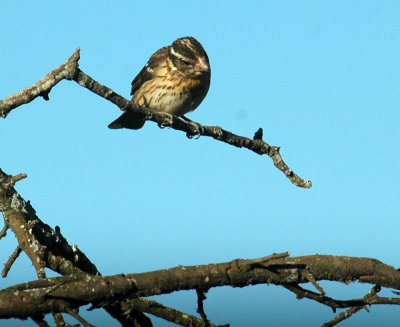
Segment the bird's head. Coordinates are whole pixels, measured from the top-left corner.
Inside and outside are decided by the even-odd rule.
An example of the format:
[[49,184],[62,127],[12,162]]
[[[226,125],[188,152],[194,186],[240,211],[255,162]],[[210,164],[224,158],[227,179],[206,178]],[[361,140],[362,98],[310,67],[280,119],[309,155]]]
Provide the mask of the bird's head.
[[177,70],[183,74],[188,76],[207,77],[209,78],[211,71],[209,61],[207,54],[201,44],[195,38],[191,37],[184,37],[178,39],[173,42],[170,48],[170,58]]

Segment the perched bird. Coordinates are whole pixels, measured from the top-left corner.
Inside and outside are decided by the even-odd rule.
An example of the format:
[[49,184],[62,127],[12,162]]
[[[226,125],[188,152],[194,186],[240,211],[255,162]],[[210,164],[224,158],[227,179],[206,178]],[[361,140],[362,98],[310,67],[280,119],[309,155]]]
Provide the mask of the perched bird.
[[[140,106],[148,108],[153,110],[166,112],[178,116],[182,116],[188,112],[196,109],[205,97],[209,89],[211,72],[208,56],[200,43],[194,37],[183,37],[176,40],[169,46],[164,47],[155,52],[141,71],[133,80],[131,92],[133,102]],[[145,121],[141,116],[130,111],[125,111],[120,117],[108,125],[109,128],[115,129],[122,128],[139,129],[144,125]]]

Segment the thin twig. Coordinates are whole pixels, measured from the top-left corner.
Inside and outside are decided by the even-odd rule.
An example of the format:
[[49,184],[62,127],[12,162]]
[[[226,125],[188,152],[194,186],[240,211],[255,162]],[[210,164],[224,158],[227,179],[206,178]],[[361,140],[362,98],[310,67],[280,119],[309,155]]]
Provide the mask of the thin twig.
[[322,294],[320,295],[326,295],[326,293],[324,289],[318,284],[314,277],[310,272],[308,269],[306,269],[302,271],[302,276],[312,283],[317,290]]
[[37,314],[39,315],[32,316],[31,319],[40,327],[50,327],[46,321],[44,319],[44,315],[42,314]]
[[15,183],[21,180],[26,178],[27,176],[27,174],[20,173],[20,174],[12,176],[11,179],[13,184],[15,185]]
[[330,307],[335,313],[337,308],[343,308],[348,307],[352,305],[358,305],[353,301],[347,301],[337,300],[326,296],[321,294],[316,293],[312,291],[304,289],[297,284],[284,284],[283,287],[287,289],[296,294],[297,299],[307,298],[315,301]]
[[1,231],[0,232],[0,240],[4,237],[6,236],[8,228],[9,228],[6,223],[5,223]]
[[2,278],[4,278],[7,276],[10,269],[12,265],[18,257],[22,251],[22,250],[18,245],[17,247],[13,252],[5,264],[3,270],[1,274]]
[[140,298],[138,299],[130,299],[130,308],[126,308],[128,312],[132,308],[148,313],[181,326],[200,327],[229,327],[229,324],[222,325],[218,326],[211,323],[210,322],[207,326],[203,320],[196,317],[180,311],[170,307],[167,307],[153,300]]
[[[328,322],[322,325],[322,327],[329,327],[337,325],[337,324],[346,319],[347,319],[357,312],[364,308],[368,311],[368,310],[364,304],[363,306],[359,306],[350,308],[347,310],[337,315],[335,318]],[[363,299],[367,300],[373,297],[380,291],[381,287],[377,285],[375,285],[375,286],[371,288],[369,292],[365,295]]]
[[270,255],[255,259],[248,260],[248,264],[250,265],[257,264],[264,264],[271,260],[282,259],[286,258],[290,256],[290,253],[288,252],[284,252],[282,253],[274,253]]
[[85,327],[96,327],[88,322],[74,310],[67,308],[66,310],[66,314],[67,313],[73,317],[81,323]]
[[52,313],[52,314],[56,327],[78,327],[81,325],[78,323],[73,325],[66,323],[61,313]]
[[206,299],[205,292],[197,288],[196,290],[197,298],[197,302],[198,308],[197,306],[197,311],[200,315],[205,324],[206,327],[210,326],[210,323],[204,310],[204,300]]

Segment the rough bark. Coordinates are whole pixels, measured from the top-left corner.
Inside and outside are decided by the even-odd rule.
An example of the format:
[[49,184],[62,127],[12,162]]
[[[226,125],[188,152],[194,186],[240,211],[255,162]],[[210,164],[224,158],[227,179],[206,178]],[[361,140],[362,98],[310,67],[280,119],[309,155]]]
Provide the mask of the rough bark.
[[[223,286],[240,287],[259,284],[273,284],[282,286],[295,294],[299,299],[307,298],[332,308],[350,308],[324,325],[334,326],[366,306],[374,304],[400,304],[400,297],[378,297],[381,287],[400,290],[400,271],[375,259],[324,255],[313,255],[291,258],[288,253],[274,254],[255,259],[236,259],[228,262],[196,266],[182,266],[150,272],[102,277],[96,267],[77,246],[68,244],[59,227],[51,228],[40,219],[29,202],[24,200],[14,188],[15,183],[24,178],[25,174],[13,176],[5,174],[0,168],[0,209],[4,218],[4,226],[0,232],[0,240],[10,229],[15,234],[18,244],[6,263],[2,273],[4,278],[22,251],[26,253],[33,265],[39,279],[0,290],[0,318],[16,317],[21,319],[30,317],[40,326],[47,326],[43,315],[51,312],[57,325],[64,324],[61,313],[68,313],[85,326],[92,326],[78,314],[79,306],[91,303],[93,308],[104,308],[124,326],[152,327],[151,320],[143,313],[149,313],[183,326],[215,326],[208,320],[203,307],[206,292],[211,288]],[[189,137],[207,136],[238,147],[244,147],[260,155],[267,154],[274,164],[296,186],[310,188],[312,183],[297,176],[283,161],[277,146],[271,146],[263,140],[262,129],[258,129],[252,139],[237,135],[218,126],[206,126],[161,112],[156,112],[135,105],[109,88],[97,82],[78,68],[79,52],[78,48],[67,61],[31,86],[5,99],[0,101],[0,116],[6,118],[12,110],[39,97],[49,100],[49,93],[58,82],[64,79],[73,81],[115,104],[122,110],[131,110],[160,125],[183,131]],[[201,318],[192,316],[143,297],[191,289],[196,290],[198,298],[198,311]],[[353,282],[368,283],[373,285],[370,292],[363,297],[347,300],[334,299],[328,296],[322,287],[317,283],[321,280],[335,281],[347,284]],[[49,268],[65,276],[54,278],[46,278],[44,268]],[[310,283],[315,287],[315,291],[305,289],[300,285]]]
[[6,118],[11,111],[21,105],[29,102],[33,100],[38,96],[42,96],[45,100],[49,100],[49,94],[52,88],[59,82],[64,79],[73,80],[83,87],[106,99],[114,104],[124,111],[129,110],[133,111],[138,114],[142,115],[145,120],[150,120],[155,122],[162,126],[184,131],[188,137],[192,138],[194,136],[198,137],[203,136],[211,137],[217,140],[240,148],[244,147],[260,155],[267,155],[272,159],[273,163],[294,185],[304,188],[309,188],[313,185],[311,181],[303,179],[295,173],[283,160],[280,154],[280,147],[270,145],[266,142],[262,140],[262,129],[258,129],[255,133],[253,139],[237,135],[218,126],[204,126],[198,123],[182,119],[167,113],[153,111],[147,108],[139,107],[115,92],[106,86],[99,83],[79,69],[78,64],[80,56],[80,49],[78,48],[70,58],[63,64],[49,73],[39,81],[31,86],[3,100],[0,100],[0,117]]

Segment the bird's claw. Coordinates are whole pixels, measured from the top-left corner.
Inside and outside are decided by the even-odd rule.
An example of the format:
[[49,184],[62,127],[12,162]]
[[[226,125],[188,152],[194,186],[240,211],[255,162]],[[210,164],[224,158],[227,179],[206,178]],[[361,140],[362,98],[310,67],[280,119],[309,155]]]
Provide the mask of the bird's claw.
[[166,128],[167,127],[171,127],[169,126],[173,125],[173,116],[171,115],[166,115],[166,117],[164,117],[164,121],[160,123],[157,123],[158,127],[162,129]]
[[193,126],[193,132],[191,129],[191,131],[186,133],[186,136],[191,139],[193,138],[198,139],[203,133],[204,135],[204,128],[201,124],[191,121],[187,121],[188,124],[192,126]]

